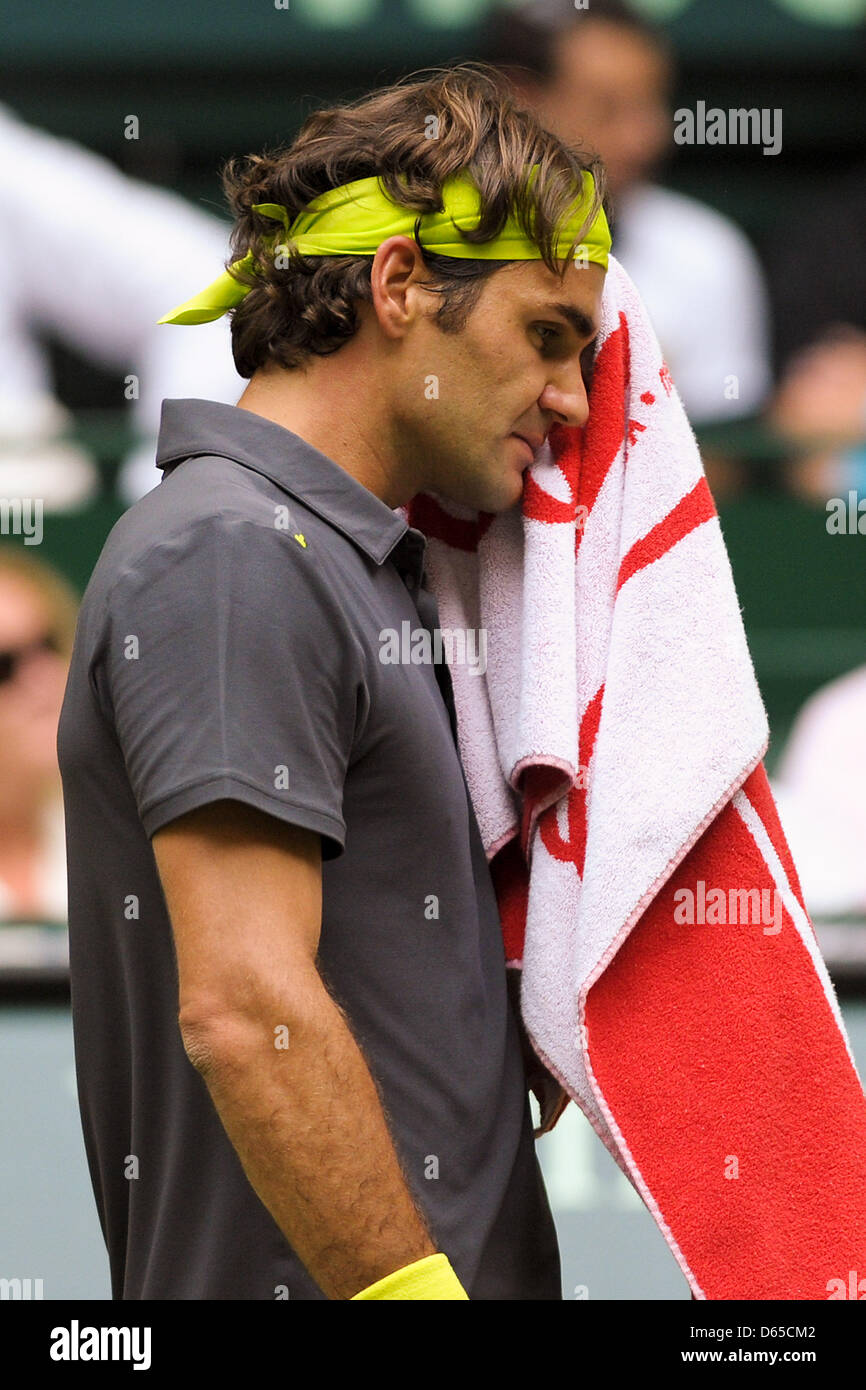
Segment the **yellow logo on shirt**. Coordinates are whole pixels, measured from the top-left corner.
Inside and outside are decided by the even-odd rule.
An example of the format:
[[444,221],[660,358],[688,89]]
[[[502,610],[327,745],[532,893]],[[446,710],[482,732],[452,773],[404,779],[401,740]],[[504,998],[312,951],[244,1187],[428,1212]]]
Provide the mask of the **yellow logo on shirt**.
[[299,533],[294,533],[294,539],[299,542],[299,544],[306,548],[307,544],[303,534]]

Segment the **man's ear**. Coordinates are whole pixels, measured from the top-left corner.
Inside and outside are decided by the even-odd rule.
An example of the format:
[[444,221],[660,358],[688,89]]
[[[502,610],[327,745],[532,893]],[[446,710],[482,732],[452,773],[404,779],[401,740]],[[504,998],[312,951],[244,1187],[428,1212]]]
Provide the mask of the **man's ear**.
[[420,250],[411,238],[404,236],[393,236],[385,241],[377,250],[371,270],[371,285],[374,309],[382,332],[389,338],[402,338],[419,311],[419,281],[427,278]]

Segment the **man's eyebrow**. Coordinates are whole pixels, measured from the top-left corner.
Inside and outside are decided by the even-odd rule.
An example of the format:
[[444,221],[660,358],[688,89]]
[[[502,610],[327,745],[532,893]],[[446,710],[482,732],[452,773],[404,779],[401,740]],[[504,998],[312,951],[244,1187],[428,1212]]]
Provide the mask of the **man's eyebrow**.
[[543,306],[543,311],[550,312],[556,312],[566,319],[579,337],[592,338],[598,333],[598,326],[591,316],[567,303],[559,302],[553,302]]

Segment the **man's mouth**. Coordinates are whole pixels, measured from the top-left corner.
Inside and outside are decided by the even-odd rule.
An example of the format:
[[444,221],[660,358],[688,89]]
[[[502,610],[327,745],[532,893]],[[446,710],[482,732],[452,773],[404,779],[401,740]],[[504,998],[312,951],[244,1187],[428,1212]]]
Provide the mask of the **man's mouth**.
[[533,453],[537,453],[545,441],[546,434],[535,434],[519,432],[515,432],[519,438],[523,439],[529,446]]
[[537,450],[527,438],[514,432],[510,437],[515,438],[524,445],[528,455],[528,461],[530,462],[534,461],[535,454]]

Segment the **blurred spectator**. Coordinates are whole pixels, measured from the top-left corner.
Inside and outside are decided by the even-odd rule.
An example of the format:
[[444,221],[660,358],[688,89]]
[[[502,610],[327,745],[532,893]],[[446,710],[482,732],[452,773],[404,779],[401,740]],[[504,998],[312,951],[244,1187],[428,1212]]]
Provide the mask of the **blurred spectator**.
[[860,667],[820,688],[803,706],[785,746],[772,783],[779,810],[810,913],[817,916],[866,913],[866,697],[866,667]]
[[18,545],[0,545],[0,921],[14,922],[30,920],[65,923],[67,914],[64,817],[56,749],[57,728],[74,636],[78,604],[77,596],[58,573]]
[[727,218],[697,200],[658,186],[653,180],[673,143],[671,101],[675,67],[665,37],[616,0],[593,0],[588,9],[576,11],[571,0],[534,0],[518,9],[494,12],[484,39],[484,56],[506,71],[521,100],[538,110],[545,124],[569,142],[590,147],[601,155],[607,169],[613,216],[613,250],[635,282],[647,306],[663,350],[692,422],[701,425],[749,416],[762,406],[770,386],[767,300],[759,262],[743,233]]
[[792,490],[807,498],[821,500],[853,490],[866,496],[866,197],[866,166],[862,165],[821,193],[822,225],[830,229],[832,254],[817,246],[814,230],[786,217],[769,256],[776,361],[780,377],[779,388],[767,413],[772,428],[799,448],[799,455],[791,457],[786,472]]
[[850,489],[866,497],[866,331],[842,323],[826,329],[818,340],[792,354],[768,413],[769,424],[801,451],[790,458],[786,471],[791,490],[809,499],[823,501],[832,496],[846,497]]
[[245,385],[235,372],[226,320],[199,327],[194,338],[173,326],[157,326],[158,318],[221,273],[228,253],[228,225],[196,209],[178,196],[127,177],[106,160],[73,143],[32,128],[0,106],[0,477],[4,495],[40,495],[47,510],[79,504],[93,491],[94,469],[82,451],[56,438],[69,426],[69,416],[55,400],[48,359],[39,337],[48,333],[101,365],[132,375],[125,398],[132,401],[131,426],[144,438],[124,462],[118,486],[125,501],[132,501],[160,481],[153,459],[162,399],[167,396],[199,396],[234,404]]

